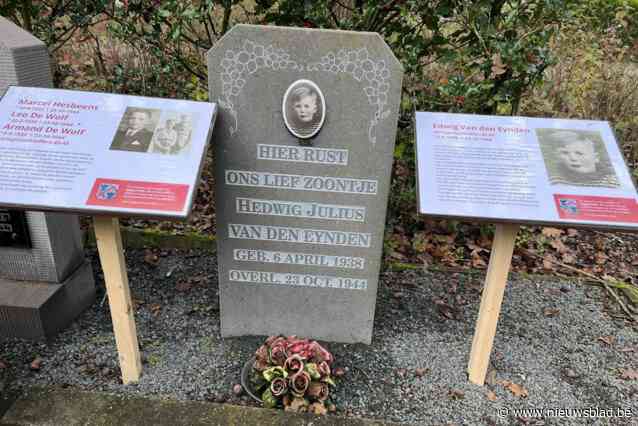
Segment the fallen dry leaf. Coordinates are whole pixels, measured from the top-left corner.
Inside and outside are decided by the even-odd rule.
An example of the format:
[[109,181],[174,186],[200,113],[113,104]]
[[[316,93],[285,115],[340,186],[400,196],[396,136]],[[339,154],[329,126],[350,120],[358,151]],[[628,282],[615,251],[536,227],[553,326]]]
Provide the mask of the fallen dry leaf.
[[487,264],[483,259],[477,252],[473,252],[471,256],[472,256],[472,266],[475,268],[484,268],[488,265]]
[[132,297],[132,304],[134,309],[136,309],[145,304],[145,301],[134,297]]
[[621,369],[621,374],[620,378],[624,380],[638,380],[638,371],[631,368],[627,368],[625,369]]
[[307,400],[303,398],[294,397],[290,403],[289,405],[285,406],[285,411],[298,412],[306,412],[308,404],[309,404]]
[[548,227],[546,227],[542,229],[542,234],[547,237],[552,238],[557,238],[561,236],[563,232],[561,229],[554,228]]
[[149,308],[152,314],[155,316],[159,315],[159,314],[161,310],[161,305],[156,303],[154,304],[149,305]]
[[458,389],[451,389],[448,394],[450,398],[454,400],[463,399],[465,395],[464,392]]
[[507,381],[503,381],[503,386],[516,396],[524,398],[528,396],[528,391],[521,385]]
[[30,365],[30,369],[34,371],[37,371],[41,369],[42,359],[38,357],[32,361]]
[[550,246],[552,246],[557,252],[562,253],[560,254],[566,253],[570,250],[569,249],[561,240],[554,240],[550,242]]
[[8,367],[6,363],[2,360],[0,360],[0,369],[6,369]]
[[563,371],[565,375],[565,376],[569,378],[575,378],[579,377],[579,375],[576,371],[571,368],[567,368]]
[[554,308],[545,308],[544,311],[544,315],[547,317],[555,317],[559,315],[560,311],[560,309]]
[[492,391],[488,391],[487,394],[487,399],[493,402],[497,400],[497,396],[496,396],[495,392]]
[[594,238],[594,247],[598,250],[604,251],[605,249],[605,244],[606,240],[601,236]]
[[145,251],[144,261],[148,264],[153,266],[157,266],[159,262],[159,258],[156,254],[149,250]]
[[423,377],[429,370],[430,369],[424,368],[416,368],[415,371],[415,376],[418,377]]
[[616,337],[609,335],[611,336],[601,336],[597,339],[599,340],[606,344],[610,346],[613,345],[615,338]]
[[555,258],[551,255],[548,254],[544,256],[543,261],[543,268],[546,270],[553,270],[554,268],[554,262]]
[[190,282],[181,280],[177,283],[175,287],[177,291],[181,292],[185,292],[190,290],[192,288],[192,284]]
[[472,254],[477,253],[483,252],[483,251],[487,252],[487,250],[482,247],[471,242],[467,242],[467,247],[471,250]]
[[491,78],[502,74],[506,72],[507,68],[505,64],[503,64],[502,59],[499,53],[495,53],[492,57],[493,64],[491,68],[492,73]]
[[323,415],[327,414],[327,410],[323,403],[319,402],[314,402],[308,406],[308,412],[312,413],[316,415]]
[[560,289],[556,288],[547,288],[542,292],[545,294],[553,296],[560,296],[562,295],[562,291]]
[[597,252],[595,255],[595,260],[597,264],[604,264],[609,258],[607,255],[602,252]]

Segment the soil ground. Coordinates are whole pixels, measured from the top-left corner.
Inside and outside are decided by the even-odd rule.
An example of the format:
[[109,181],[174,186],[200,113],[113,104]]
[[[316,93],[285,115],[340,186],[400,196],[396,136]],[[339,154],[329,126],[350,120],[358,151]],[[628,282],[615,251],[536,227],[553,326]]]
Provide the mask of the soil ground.
[[[629,424],[638,423],[638,379],[630,374],[638,369],[638,335],[636,325],[623,321],[603,290],[571,280],[513,274],[506,290],[486,387],[469,384],[465,371],[480,299],[483,275],[470,272],[459,273],[413,270],[381,274],[372,346],[326,343],[346,373],[332,396],[339,415],[420,424]],[[67,329],[49,343],[36,343],[13,339],[0,342],[0,358],[6,366],[0,369],[0,387],[5,393],[36,385],[53,385],[79,390],[103,391],[123,395],[256,406],[246,395],[234,396],[232,386],[239,381],[241,368],[264,337],[220,338],[216,259],[211,251],[166,249],[161,251],[127,250],[126,256],[145,373],[138,384],[122,386],[108,304],[105,300],[103,279],[95,251],[89,250],[99,290],[96,302]],[[528,408],[571,409],[618,410],[634,418],[599,418],[555,417],[535,418],[534,414],[515,411]],[[40,358],[39,369],[32,368],[33,360]]]

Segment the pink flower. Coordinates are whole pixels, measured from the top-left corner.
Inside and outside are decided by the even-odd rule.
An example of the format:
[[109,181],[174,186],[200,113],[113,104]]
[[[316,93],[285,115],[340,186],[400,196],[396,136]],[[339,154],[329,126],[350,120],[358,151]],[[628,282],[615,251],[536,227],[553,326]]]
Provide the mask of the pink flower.
[[268,360],[268,349],[266,345],[263,345],[259,347],[260,348],[256,351],[255,356],[256,360],[267,362]]
[[281,336],[275,335],[271,335],[266,339],[265,344],[266,346],[270,346],[272,342],[273,342]]
[[273,380],[270,385],[270,389],[273,396],[278,397],[282,396],[283,395],[287,392],[288,388],[287,381],[283,378],[279,377],[274,379]]
[[324,348],[317,342],[313,341],[310,345],[310,349],[313,357],[316,363],[326,362],[330,364],[335,360],[332,354]]
[[322,361],[317,365],[319,373],[320,373],[322,377],[326,376],[330,376],[331,372],[330,366],[329,365],[326,361]]
[[253,368],[257,371],[261,372],[265,370],[269,367],[267,360],[263,361],[265,360],[256,359],[254,363],[253,364]]
[[284,364],[284,368],[291,374],[295,374],[304,369],[304,365],[302,357],[297,354],[293,354],[287,358]]
[[295,396],[302,397],[307,390],[311,380],[309,375],[305,371],[301,371],[291,377],[290,380],[291,388]]
[[270,359],[273,364],[279,366],[283,366],[288,356],[286,351],[286,347],[282,344],[278,344],[272,346],[270,350]]
[[303,349],[305,345],[305,343],[301,342],[296,342],[290,345],[290,351],[292,354],[296,354],[300,353]]
[[271,348],[275,346],[282,346],[285,348],[289,347],[288,343],[285,338],[281,336],[277,336],[274,340],[272,340],[268,346]]
[[289,341],[289,353],[292,354],[301,354],[303,357],[303,353],[307,350],[309,343],[307,339],[295,339],[291,341]]

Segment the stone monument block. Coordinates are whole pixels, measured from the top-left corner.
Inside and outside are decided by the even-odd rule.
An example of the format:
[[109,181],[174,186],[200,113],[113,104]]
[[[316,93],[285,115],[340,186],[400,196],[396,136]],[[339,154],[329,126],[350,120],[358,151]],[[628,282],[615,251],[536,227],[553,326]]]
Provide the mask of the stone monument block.
[[[85,261],[78,216],[58,213],[24,212],[3,209],[0,213],[0,332],[0,336],[32,338],[36,339],[51,336],[71,320],[92,302],[95,292],[92,271],[89,263]],[[52,78],[47,48],[40,40],[4,18],[0,17],[0,98],[10,85],[17,85],[39,87],[52,87]]]
[[371,342],[385,220],[403,73],[401,65],[379,35],[372,33],[237,25],[208,52],[210,100],[219,103],[220,109],[213,137],[215,152],[216,202],[221,321],[222,336],[294,334],[336,342]]

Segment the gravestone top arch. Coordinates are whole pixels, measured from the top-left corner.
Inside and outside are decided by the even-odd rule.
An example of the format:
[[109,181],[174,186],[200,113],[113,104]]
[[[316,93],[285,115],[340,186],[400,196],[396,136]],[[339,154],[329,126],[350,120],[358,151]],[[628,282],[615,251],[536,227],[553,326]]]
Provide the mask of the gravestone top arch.
[[236,25],[208,53],[210,100],[218,103],[220,108],[213,140],[216,151],[216,201],[221,321],[222,336],[285,333],[335,341],[371,343],[372,330],[403,72],[401,65],[381,37],[373,33],[246,25]]

